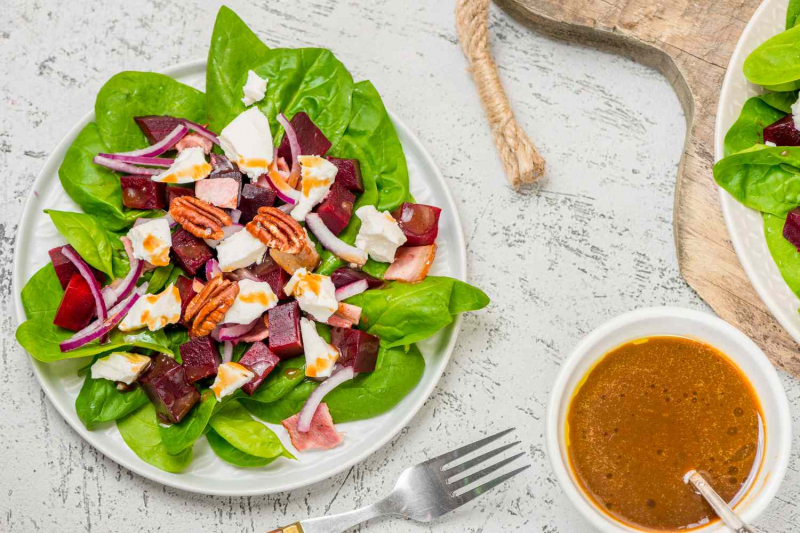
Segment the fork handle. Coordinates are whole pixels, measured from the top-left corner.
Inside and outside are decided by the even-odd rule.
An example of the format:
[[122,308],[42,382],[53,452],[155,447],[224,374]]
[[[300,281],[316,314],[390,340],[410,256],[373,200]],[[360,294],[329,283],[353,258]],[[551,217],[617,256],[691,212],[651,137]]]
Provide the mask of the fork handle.
[[339,514],[305,520],[270,531],[269,533],[342,533],[357,525],[373,518],[385,515],[390,514],[387,510],[381,509],[380,502],[357,510]]

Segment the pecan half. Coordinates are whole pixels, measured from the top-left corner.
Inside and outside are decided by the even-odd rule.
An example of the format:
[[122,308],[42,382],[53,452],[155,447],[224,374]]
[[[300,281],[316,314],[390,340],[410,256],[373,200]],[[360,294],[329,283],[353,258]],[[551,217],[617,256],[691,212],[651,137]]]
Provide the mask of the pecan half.
[[223,279],[222,274],[218,274],[207,283],[201,292],[191,300],[184,313],[184,320],[191,323],[190,334],[191,338],[206,336],[218,325],[234,302],[239,292],[238,283]]
[[262,207],[258,209],[258,214],[246,226],[247,231],[267,246],[289,254],[295,254],[301,251],[306,245],[307,237],[302,227],[289,215],[273,207]]
[[175,221],[191,234],[198,238],[219,240],[224,238],[222,227],[232,225],[232,218],[222,210],[209,204],[198,198],[186,195],[173,198],[169,208],[169,213]]

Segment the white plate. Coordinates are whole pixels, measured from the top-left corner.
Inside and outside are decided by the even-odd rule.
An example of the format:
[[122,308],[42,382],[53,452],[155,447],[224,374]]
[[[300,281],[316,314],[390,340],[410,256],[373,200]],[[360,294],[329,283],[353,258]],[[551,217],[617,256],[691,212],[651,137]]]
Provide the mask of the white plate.
[[[75,414],[74,402],[84,379],[76,376],[76,370],[86,363],[86,358],[47,364],[31,359],[36,376],[51,402],[76,432],[97,449],[121,465],[145,477],[169,486],[197,493],[240,496],[276,493],[309,485],[339,473],[367,457],[395,436],[418,411],[434,389],[453,351],[461,321],[459,317],[450,326],[419,345],[426,362],[426,369],[418,386],[391,411],[373,419],[338,425],[346,435],[344,445],[330,451],[297,453],[297,461],[280,460],[263,469],[243,469],[232,466],[217,458],[202,437],[195,446],[193,462],[182,474],[167,473],[140,460],[124,442],[113,424],[88,432]],[[48,250],[65,242],[43,210],[47,208],[74,211],[81,210],[66,194],[58,180],[58,169],[67,149],[84,126],[95,118],[93,112],[86,115],[55,148],[34,183],[24,209],[19,229],[13,267],[13,285],[18,323],[26,320],[20,298],[20,291],[29,278],[49,260]],[[456,205],[439,170],[417,137],[390,112],[406,155],[409,171],[411,192],[419,202],[441,207],[437,255],[430,274],[450,276],[462,280],[466,280],[466,245]],[[203,90],[205,85],[205,61],[200,60],[171,68],[163,72],[182,82]],[[269,425],[292,452],[287,433],[279,426]]]
[[[720,198],[723,215],[734,247],[746,273],[760,297],[777,320],[794,339],[800,343],[800,300],[785,283],[769,252],[763,230],[763,219],[760,213],[744,206],[720,187]],[[765,0],[757,10],[745,29],[735,49],[722,85],[715,126],[715,160],[723,158],[723,142],[726,133],[738,117],[745,101],[749,98],[768,91],[747,81],[742,72],[744,60],[752,51],[769,38],[783,31],[788,0]]]

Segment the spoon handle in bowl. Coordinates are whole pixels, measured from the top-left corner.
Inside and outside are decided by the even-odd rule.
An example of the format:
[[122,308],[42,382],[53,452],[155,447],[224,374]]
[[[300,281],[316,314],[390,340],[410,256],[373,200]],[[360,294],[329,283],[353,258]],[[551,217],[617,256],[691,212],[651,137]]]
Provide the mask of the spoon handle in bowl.
[[687,474],[688,480],[706,500],[726,525],[737,533],[755,533],[747,524],[745,524],[741,519],[727,504],[697,471],[692,471]]

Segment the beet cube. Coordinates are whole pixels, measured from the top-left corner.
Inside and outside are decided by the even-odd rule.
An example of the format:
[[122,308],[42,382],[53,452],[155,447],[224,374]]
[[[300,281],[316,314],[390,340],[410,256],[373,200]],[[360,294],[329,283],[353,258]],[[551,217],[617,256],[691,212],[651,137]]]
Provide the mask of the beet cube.
[[355,195],[340,184],[337,179],[333,184],[329,193],[317,209],[317,213],[328,228],[334,235],[338,235],[348,224],[352,216]]
[[270,351],[268,347],[262,342],[255,342],[242,357],[238,362],[255,374],[254,378],[241,388],[246,394],[251,395],[263,382],[269,374],[277,365],[280,361],[279,357]]
[[340,352],[338,363],[346,367],[352,367],[356,373],[374,371],[378,355],[379,345],[379,338],[359,330],[355,329],[336,327],[331,328],[331,342]]
[[400,228],[404,233],[407,239],[403,246],[408,247],[421,246],[433,244],[438,234],[438,225],[441,209],[437,207],[426,205],[406,202],[392,212],[392,216],[397,220]]
[[[59,246],[48,251],[57,276],[63,289],[66,289],[73,275],[79,273],[77,268],[70,260],[65,257],[61,251],[63,247]],[[90,266],[90,270],[101,285],[105,278],[104,274],[98,270]],[[71,249],[77,256],[77,252],[69,245],[65,245]]]
[[153,359],[153,363],[138,380],[141,386],[155,407],[159,419],[164,423],[171,424],[180,422],[184,417],[199,400],[200,396],[196,388],[187,382],[185,368],[167,355],[159,354]]
[[783,229],[783,237],[793,245],[800,251],[800,208],[796,208],[788,213]]
[[189,323],[183,319],[185,311],[191,301],[197,293],[194,289],[192,280],[184,276],[178,276],[175,283],[176,288],[178,289],[181,300],[181,317],[178,323],[189,329]]
[[275,354],[282,359],[293,357],[303,353],[303,347],[300,329],[300,309],[297,300],[271,308],[268,312],[269,334],[269,349]]
[[379,289],[384,285],[384,281],[378,278],[372,276],[363,271],[347,267],[342,267],[335,270],[331,275],[332,282],[337,289],[355,282],[365,279],[367,280],[369,289]]
[[151,145],[160,141],[175,129],[181,123],[180,119],[169,116],[148,115],[144,116],[134,117],[134,119],[147,138]]
[[[313,155],[324,156],[331,147],[331,143],[305,112],[298,112],[292,118],[290,122],[295,131],[300,148],[300,155]],[[291,151],[288,138],[285,134],[277,152],[278,158],[282,157],[290,167],[292,163]]]
[[275,261],[269,254],[266,254],[261,264],[253,265],[249,270],[262,281],[267,282],[275,294],[279,299],[286,299],[287,295],[285,294],[284,289],[290,278],[289,274],[279,265]]
[[341,184],[345,188],[351,191],[359,193],[363,193],[364,189],[360,163],[357,159],[345,159],[329,157],[328,160],[337,167],[336,182]]
[[793,115],[789,114],[783,118],[765,127],[763,131],[763,136],[764,142],[771,142],[779,146],[800,146],[800,132],[796,127],[793,119]]
[[57,326],[74,331],[78,331],[86,327],[90,322],[94,314],[96,305],[89,286],[80,274],[76,273],[71,278],[67,286],[61,302],[54,319],[53,323]]
[[167,210],[173,199],[178,197],[185,196],[195,196],[193,188],[181,186],[167,186],[166,193],[166,202]]
[[165,202],[166,184],[153,181],[150,176],[144,175],[128,175],[121,177],[122,197],[123,205],[129,208],[136,209],[165,209]]
[[212,177],[220,174],[235,171],[237,171],[237,167],[224,155],[213,153],[210,156],[210,162],[212,166],[212,171],[210,175]]
[[212,250],[203,240],[196,237],[182,228],[173,234],[172,239],[172,256],[178,265],[187,273],[193,276],[204,266],[207,261],[213,258]]
[[217,343],[209,336],[195,338],[183,344],[179,347],[183,366],[185,369],[186,379],[188,383],[193,383],[201,379],[211,376],[216,375],[218,367],[220,363],[220,357]]
[[251,221],[256,216],[258,208],[263,207],[272,207],[276,198],[276,194],[273,189],[260,187],[253,184],[245,184],[242,188],[241,196],[238,208],[242,213],[239,221],[240,225]]

